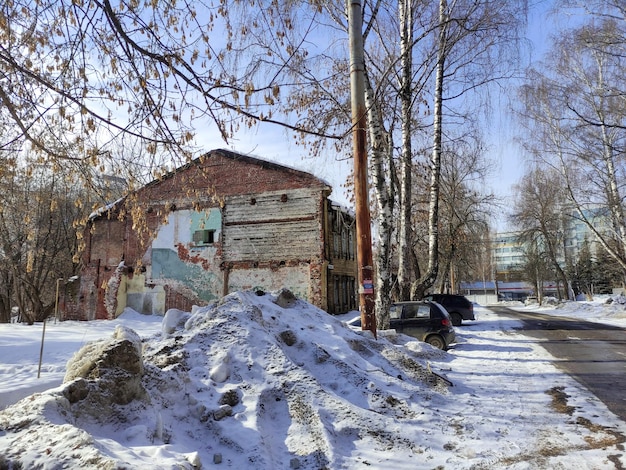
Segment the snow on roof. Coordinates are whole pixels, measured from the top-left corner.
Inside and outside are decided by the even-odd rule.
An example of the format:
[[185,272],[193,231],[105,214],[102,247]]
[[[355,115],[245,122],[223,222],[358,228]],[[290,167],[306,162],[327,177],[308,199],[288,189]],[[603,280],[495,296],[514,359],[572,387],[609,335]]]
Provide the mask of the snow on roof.
[[98,208],[90,214],[88,218],[89,220],[100,217],[101,216],[105,214],[112,209],[122,201],[124,200],[124,196],[120,198],[115,201]]

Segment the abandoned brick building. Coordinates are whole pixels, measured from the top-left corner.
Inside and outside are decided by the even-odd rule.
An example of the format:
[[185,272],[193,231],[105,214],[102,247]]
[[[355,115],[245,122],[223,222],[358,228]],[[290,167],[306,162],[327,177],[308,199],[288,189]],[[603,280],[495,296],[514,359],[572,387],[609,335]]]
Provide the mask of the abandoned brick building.
[[189,311],[193,305],[204,305],[234,291],[251,289],[274,290],[285,287],[299,297],[331,313],[343,313],[357,308],[356,289],[355,226],[353,217],[330,201],[331,186],[313,175],[274,163],[224,150],[214,150],[152,182],[91,217],[86,231],[80,283],[73,302],[65,302],[64,318],[89,319],[115,318],[126,306],[142,313],[162,314],[172,307]]

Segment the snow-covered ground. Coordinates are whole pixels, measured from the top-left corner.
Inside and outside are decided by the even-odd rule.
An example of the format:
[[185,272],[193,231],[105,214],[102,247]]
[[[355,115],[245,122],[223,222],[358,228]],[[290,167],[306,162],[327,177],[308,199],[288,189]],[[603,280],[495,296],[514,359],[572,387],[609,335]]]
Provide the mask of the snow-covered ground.
[[[40,379],[37,375],[43,325],[0,324],[0,468],[93,468],[172,469],[177,468],[300,469],[588,469],[625,468],[626,424],[612,414],[600,401],[553,365],[551,356],[533,339],[519,334],[517,320],[498,316],[484,307],[476,306],[477,320],[457,329],[458,342],[446,353],[407,337],[381,333],[375,341],[368,332],[353,331],[343,323],[351,316],[332,317],[302,301],[278,305],[278,293],[261,296],[246,292],[228,295],[220,304],[191,313],[173,312],[164,319],[127,311],[116,321],[47,323]],[[69,393],[69,384],[62,385],[67,363],[84,344],[103,338],[129,338],[128,331],[119,327],[130,327],[142,337],[144,365],[142,383],[145,394],[126,404],[114,403],[104,407],[103,389],[89,388],[86,396]],[[626,326],[626,309],[621,303],[606,304],[602,301],[569,303],[559,307],[514,307]]]

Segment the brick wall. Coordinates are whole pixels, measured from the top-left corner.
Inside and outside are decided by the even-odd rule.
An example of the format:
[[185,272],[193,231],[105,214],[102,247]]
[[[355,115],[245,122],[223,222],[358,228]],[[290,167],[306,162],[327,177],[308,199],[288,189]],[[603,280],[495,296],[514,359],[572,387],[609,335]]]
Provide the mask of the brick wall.
[[[131,195],[111,212],[93,220],[92,230],[87,229],[86,252],[83,258],[84,268],[81,274],[81,285],[79,298],[72,311],[85,319],[96,318],[109,318],[103,303],[106,284],[122,260],[126,266],[125,275],[132,276],[135,269],[145,271],[150,264],[150,246],[154,235],[169,213],[183,209],[196,211],[214,207],[232,211],[240,205],[244,211],[235,210],[237,217],[229,219],[239,230],[247,233],[262,232],[262,240],[257,247],[257,260],[249,252],[244,255],[235,250],[228,233],[224,233],[226,244],[222,239],[217,241],[218,266],[223,266],[226,258],[231,270],[246,266],[258,266],[259,262],[275,267],[274,275],[281,278],[280,268],[305,263],[309,265],[309,301],[323,308],[326,304],[324,241],[324,227],[322,223],[326,198],[330,191],[326,183],[307,173],[270,163],[220,150],[180,168],[160,180],[152,182]],[[166,280],[158,282],[166,288],[166,308],[189,310],[196,300],[169,285]],[[226,255],[222,250],[222,245],[231,248]],[[192,258],[183,262],[194,262]]]

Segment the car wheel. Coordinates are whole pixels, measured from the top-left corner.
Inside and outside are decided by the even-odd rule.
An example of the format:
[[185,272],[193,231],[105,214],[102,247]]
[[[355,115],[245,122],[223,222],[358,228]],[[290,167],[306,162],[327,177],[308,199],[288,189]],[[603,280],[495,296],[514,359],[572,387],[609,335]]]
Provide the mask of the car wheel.
[[461,326],[462,322],[462,316],[458,313],[455,312],[450,314],[453,326]]
[[429,336],[426,340],[427,343],[434,347],[438,349],[444,350],[445,348],[445,343],[442,337],[441,337],[437,335],[431,335],[433,336]]

